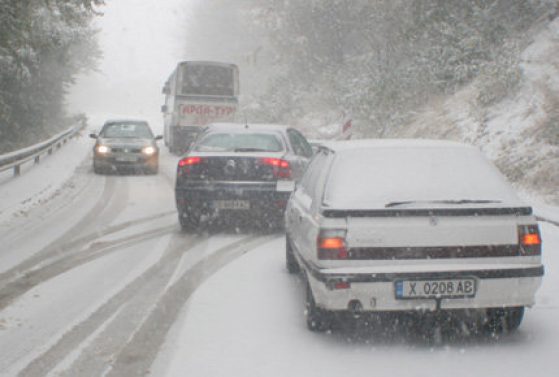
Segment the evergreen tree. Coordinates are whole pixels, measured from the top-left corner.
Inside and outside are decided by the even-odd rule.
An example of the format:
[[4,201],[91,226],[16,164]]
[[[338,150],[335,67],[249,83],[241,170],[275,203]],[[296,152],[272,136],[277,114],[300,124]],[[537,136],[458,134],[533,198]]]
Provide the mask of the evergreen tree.
[[0,0],[0,145],[4,150],[13,149],[25,143],[32,143],[60,129],[64,116],[64,97],[68,86],[79,72],[92,68],[100,54],[95,41],[95,32],[90,22],[94,16],[98,14],[96,9],[103,4],[103,0]]

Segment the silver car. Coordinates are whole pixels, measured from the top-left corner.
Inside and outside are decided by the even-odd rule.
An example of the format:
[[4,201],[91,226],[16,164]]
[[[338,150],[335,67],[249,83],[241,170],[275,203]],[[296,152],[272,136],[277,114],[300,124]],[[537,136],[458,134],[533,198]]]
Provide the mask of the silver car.
[[544,271],[541,259],[541,240],[537,222],[530,208],[523,203],[494,166],[476,148],[456,143],[439,141],[363,140],[327,144],[322,146],[289,200],[286,210],[286,264],[290,272],[301,271],[307,284],[307,325],[312,330],[325,330],[331,326],[336,313],[462,313],[476,329],[488,329],[496,332],[514,330],[520,325],[525,308],[533,305]]
[[145,171],[152,174],[158,174],[159,150],[156,141],[162,138],[161,136],[155,136],[146,121],[138,120],[108,120],[104,125],[99,134],[90,134],[90,138],[97,139],[93,149],[93,169],[96,174],[122,170]]

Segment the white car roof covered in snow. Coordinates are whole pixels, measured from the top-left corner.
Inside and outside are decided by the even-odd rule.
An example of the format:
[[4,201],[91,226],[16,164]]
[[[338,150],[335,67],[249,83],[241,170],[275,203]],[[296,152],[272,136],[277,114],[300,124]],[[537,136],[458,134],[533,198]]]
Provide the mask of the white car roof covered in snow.
[[456,142],[432,140],[351,140],[325,143],[324,146],[335,153],[323,199],[324,206],[333,209],[378,209],[391,208],[396,205],[398,209],[409,208],[480,207],[521,206],[525,205],[518,197],[512,187],[493,164],[487,160],[477,148]]

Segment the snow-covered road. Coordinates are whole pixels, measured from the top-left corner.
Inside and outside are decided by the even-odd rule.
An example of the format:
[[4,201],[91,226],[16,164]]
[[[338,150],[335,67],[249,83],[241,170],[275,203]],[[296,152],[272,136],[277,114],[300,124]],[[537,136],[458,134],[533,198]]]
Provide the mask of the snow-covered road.
[[296,277],[288,274],[284,267],[284,240],[277,239],[236,260],[210,279],[196,291],[173,328],[152,370],[152,376],[182,376],[186,375],[207,376],[364,376],[368,375],[397,377],[478,376],[557,376],[559,343],[559,256],[556,251],[559,247],[559,228],[542,222],[546,271],[543,285],[538,294],[536,306],[526,312],[525,319],[518,332],[497,338],[479,336],[442,338],[440,342],[434,343],[420,337],[411,336],[400,328],[373,330],[364,327],[348,328],[324,334],[309,332],[306,328],[304,313],[304,284]]
[[0,188],[2,216],[0,220],[0,346],[0,374],[29,376],[62,375],[72,376],[131,375],[147,370],[189,296],[202,281],[239,255],[280,235],[246,233],[186,234],[181,232],[177,222],[172,189],[176,157],[163,153],[160,175],[154,176],[99,176],[92,173],[89,152],[92,141],[83,137],[40,165],[27,170],[21,179],[5,179]]
[[527,311],[525,321],[518,332],[498,338],[471,337],[445,338],[435,343],[412,337],[399,330],[382,331],[351,327],[325,334],[307,332],[304,318],[303,289],[299,278],[288,274],[284,266],[284,239],[282,234],[220,228],[209,234],[184,234],[177,224],[173,198],[174,170],[177,158],[162,151],[160,175],[154,176],[98,176],[92,173],[89,153],[92,141],[82,136],[17,179],[4,178],[0,187],[0,376],[129,376],[149,374],[153,376],[337,376],[342,375],[411,376],[527,376],[555,376],[559,367],[559,326],[556,320],[559,314],[559,227],[541,222],[546,273],[535,307]]

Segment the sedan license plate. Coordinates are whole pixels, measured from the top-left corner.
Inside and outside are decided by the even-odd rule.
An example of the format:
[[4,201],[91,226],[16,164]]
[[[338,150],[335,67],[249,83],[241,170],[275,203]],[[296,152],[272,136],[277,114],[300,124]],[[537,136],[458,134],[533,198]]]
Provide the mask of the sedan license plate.
[[472,278],[463,278],[461,279],[447,279],[425,280],[399,280],[395,282],[395,291],[397,299],[434,298],[432,299],[443,298],[466,298],[475,297],[476,291],[476,280]]
[[214,201],[214,207],[219,210],[246,210],[250,209],[250,202],[247,200],[216,200],[218,201]]

